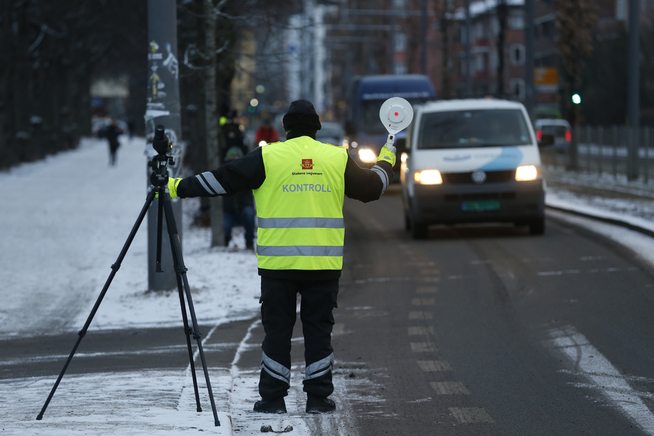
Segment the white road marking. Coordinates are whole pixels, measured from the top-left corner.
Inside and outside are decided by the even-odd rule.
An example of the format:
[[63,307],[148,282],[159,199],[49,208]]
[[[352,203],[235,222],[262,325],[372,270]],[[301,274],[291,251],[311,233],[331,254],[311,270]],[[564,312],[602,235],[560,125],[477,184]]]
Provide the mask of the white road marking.
[[439,361],[429,360],[427,361],[416,361],[423,372],[428,372],[452,371],[451,367],[447,361]]
[[642,401],[640,393],[633,390],[624,377],[587,339],[572,326],[568,326],[558,329],[554,329],[549,333],[553,339],[549,342],[559,350],[574,363],[576,372],[590,381],[595,388],[599,390],[623,413],[630,418],[649,435],[654,435],[654,415]]
[[464,385],[460,382],[431,382],[431,385],[438,395],[469,395],[470,393]]
[[413,335],[411,336],[420,335],[433,335],[434,333],[432,325],[428,327],[424,326],[416,326],[414,327],[408,327],[408,335]]
[[429,319],[433,319],[433,315],[432,312],[412,311],[413,312],[409,312],[409,319],[411,320],[422,319],[424,320]]
[[537,275],[540,276],[559,276],[569,274],[592,273],[596,273],[607,272],[611,273],[618,272],[628,272],[637,271],[640,269],[636,267],[618,268],[620,267],[609,267],[607,268],[599,269],[595,268],[583,271],[575,269],[558,271],[552,271],[538,272]]
[[483,408],[449,408],[450,411],[459,423],[493,423],[493,420]]
[[411,342],[410,344],[412,352],[437,352],[438,350],[435,344],[431,342]]

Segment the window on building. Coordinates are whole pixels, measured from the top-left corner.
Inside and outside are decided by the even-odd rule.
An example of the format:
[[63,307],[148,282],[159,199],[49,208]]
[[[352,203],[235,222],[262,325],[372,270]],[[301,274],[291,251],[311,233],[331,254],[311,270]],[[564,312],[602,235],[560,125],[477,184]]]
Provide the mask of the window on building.
[[512,29],[524,29],[524,17],[522,13],[514,13],[509,16],[509,28]]
[[621,20],[627,20],[628,16],[628,0],[617,0],[615,4],[616,6],[616,19]]
[[395,33],[395,51],[398,52],[405,52],[407,49],[407,35],[404,33]]
[[474,35],[476,39],[485,39],[483,22],[478,22],[475,24],[474,31]]
[[513,98],[520,100],[524,100],[525,96],[525,83],[524,79],[511,79],[510,82],[511,91]]
[[500,28],[499,23],[499,21],[496,16],[494,16],[490,18],[490,31],[493,36],[497,36],[499,33]]
[[520,65],[524,65],[525,61],[525,49],[524,45],[520,44],[511,44],[510,49],[511,63],[516,66]]
[[393,8],[396,10],[405,10],[406,8],[406,0],[393,0]]
[[475,56],[475,68],[476,72],[481,72],[485,71],[486,68],[485,55],[484,53],[480,53]]
[[394,70],[394,74],[400,75],[409,73],[408,72],[408,69],[405,63],[396,63]]

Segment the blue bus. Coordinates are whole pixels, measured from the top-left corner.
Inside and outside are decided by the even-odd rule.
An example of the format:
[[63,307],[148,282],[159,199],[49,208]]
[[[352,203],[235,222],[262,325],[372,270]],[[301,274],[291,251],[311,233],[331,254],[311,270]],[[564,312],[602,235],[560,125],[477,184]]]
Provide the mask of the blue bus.
[[[413,105],[435,100],[436,94],[433,85],[428,77],[423,75],[372,75],[370,76],[358,76],[353,79],[349,91],[345,129],[351,157],[355,159],[360,166],[369,168],[373,166],[381,148],[387,139],[388,133],[379,118],[379,110],[384,101],[392,97],[401,97],[407,100]],[[406,136],[406,130],[398,134],[396,138],[396,145],[398,149],[397,160],[395,171],[396,179],[399,180],[399,173],[400,155],[403,150],[402,145]]]

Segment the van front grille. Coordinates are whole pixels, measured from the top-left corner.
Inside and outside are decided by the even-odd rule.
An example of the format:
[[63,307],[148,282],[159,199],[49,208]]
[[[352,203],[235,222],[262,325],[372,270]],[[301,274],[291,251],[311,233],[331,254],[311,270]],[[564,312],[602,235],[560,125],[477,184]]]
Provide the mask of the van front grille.
[[[515,170],[508,170],[504,171],[490,171],[486,172],[486,180],[482,183],[494,183],[507,182],[513,180],[515,176]],[[446,173],[442,174],[443,180],[444,183],[453,184],[473,184],[475,183],[472,178],[472,172],[466,172],[462,173]]]

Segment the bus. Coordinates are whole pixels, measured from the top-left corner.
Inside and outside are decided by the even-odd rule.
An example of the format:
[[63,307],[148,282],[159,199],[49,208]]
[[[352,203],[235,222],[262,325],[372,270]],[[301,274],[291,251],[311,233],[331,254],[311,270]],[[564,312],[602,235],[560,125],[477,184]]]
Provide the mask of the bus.
[[[375,164],[377,157],[387,138],[388,134],[379,117],[379,112],[383,102],[392,97],[402,97],[414,105],[437,99],[436,94],[432,83],[426,75],[371,75],[369,76],[357,76],[351,81],[347,105],[347,115],[345,123],[346,142],[350,150],[351,157],[355,159],[360,166],[370,168]],[[399,180],[399,171],[400,157],[406,135],[405,131],[397,134],[395,144],[398,150],[396,168],[394,168],[396,180]]]

